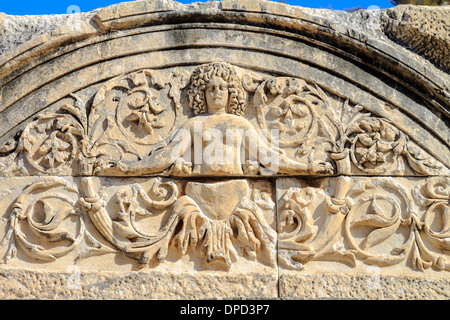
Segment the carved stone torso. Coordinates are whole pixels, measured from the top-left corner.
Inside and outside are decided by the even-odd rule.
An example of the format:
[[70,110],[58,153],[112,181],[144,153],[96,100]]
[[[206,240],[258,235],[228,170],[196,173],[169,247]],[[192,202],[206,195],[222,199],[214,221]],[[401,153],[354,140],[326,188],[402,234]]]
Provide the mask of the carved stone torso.
[[[252,128],[250,124],[245,120],[235,115],[225,114],[201,115],[190,119],[186,124],[186,129],[190,132],[193,143],[192,149],[193,159],[193,173],[200,174],[212,175],[216,174],[243,175],[241,159],[245,156],[244,133]],[[196,152],[202,153],[197,157]],[[195,159],[198,159],[200,163],[196,163]],[[202,145],[197,146],[198,142]]]

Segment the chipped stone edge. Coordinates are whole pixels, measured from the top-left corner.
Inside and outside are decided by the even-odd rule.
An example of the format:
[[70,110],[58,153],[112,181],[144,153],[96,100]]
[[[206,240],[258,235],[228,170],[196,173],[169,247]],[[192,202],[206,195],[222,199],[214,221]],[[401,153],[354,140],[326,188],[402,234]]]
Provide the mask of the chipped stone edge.
[[[288,5],[280,3],[262,0],[236,0],[212,1],[201,3],[182,4],[171,0],[155,1],[139,0],[132,2],[126,2],[99,9],[86,13],[72,15],[28,16],[30,24],[35,21],[35,28],[41,29],[37,36],[13,48],[9,48],[4,44],[8,41],[14,42],[14,32],[5,35],[0,47],[5,52],[0,57],[0,69],[4,69],[2,73],[18,69],[30,61],[62,44],[73,43],[111,31],[117,31],[144,26],[154,23],[161,23],[167,16],[176,17],[192,14],[202,14],[206,16],[216,14],[243,14],[250,19],[255,19],[254,14],[263,15],[263,19],[284,25],[300,30],[305,27],[314,28],[338,38],[348,39],[357,46],[364,47],[393,61],[411,73],[419,75],[432,86],[440,99],[444,99],[444,107],[439,110],[450,116],[450,80],[446,72],[438,68],[430,61],[424,58],[417,59],[418,55],[406,47],[396,43],[387,36],[381,23],[368,23],[381,16],[386,17],[399,10],[404,10],[404,6],[397,8],[377,10],[360,10],[353,13],[324,9],[314,9]],[[39,19],[44,19],[57,16],[62,21],[77,20],[77,28],[67,24],[47,32],[43,26],[39,26]],[[0,13],[0,29],[12,21],[20,19],[20,16],[10,16]]]

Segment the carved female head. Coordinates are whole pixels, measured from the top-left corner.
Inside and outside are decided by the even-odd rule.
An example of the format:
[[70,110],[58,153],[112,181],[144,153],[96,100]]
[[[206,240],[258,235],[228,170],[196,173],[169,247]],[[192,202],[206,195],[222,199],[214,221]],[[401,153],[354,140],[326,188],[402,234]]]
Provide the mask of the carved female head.
[[245,105],[245,100],[246,96],[240,80],[234,68],[230,65],[226,63],[210,63],[199,67],[192,72],[191,83],[189,91],[189,105],[194,111],[196,115],[208,112],[208,102],[205,94],[211,81],[215,81],[219,78],[223,79],[224,85],[220,88],[228,91],[226,112],[238,115],[244,115]]

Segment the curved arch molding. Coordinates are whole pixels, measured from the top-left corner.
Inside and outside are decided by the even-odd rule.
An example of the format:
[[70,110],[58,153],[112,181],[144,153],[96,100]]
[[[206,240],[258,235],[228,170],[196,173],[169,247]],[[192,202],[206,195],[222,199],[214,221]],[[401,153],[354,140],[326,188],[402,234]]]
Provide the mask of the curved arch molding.
[[[172,1],[133,1],[75,15],[27,17],[0,16],[0,27],[5,35],[0,44],[0,202],[5,222],[0,223],[4,235],[0,252],[5,266],[14,277],[29,278],[39,268],[47,269],[48,277],[64,278],[71,290],[52,290],[60,297],[90,296],[97,298],[118,298],[114,289],[96,292],[72,281],[66,270],[84,270],[91,282],[103,276],[98,270],[115,271],[106,281],[111,284],[126,271],[150,286],[140,293],[130,287],[125,290],[128,298],[195,297],[266,297],[425,298],[404,276],[430,289],[427,298],[444,298],[449,286],[450,109],[449,44],[449,9],[406,6],[383,10],[361,10],[354,13],[303,8],[267,1],[226,0],[185,5]],[[215,281],[219,291],[202,288],[156,289],[154,277],[171,277],[172,281]],[[317,288],[317,281],[329,283],[339,277],[342,287]],[[44,292],[21,292],[22,296],[46,297]],[[397,283],[403,290],[389,291],[390,283]],[[3,283],[1,294],[5,297],[9,283]],[[215,92],[225,92],[224,103]],[[176,270],[189,272],[181,277]]]

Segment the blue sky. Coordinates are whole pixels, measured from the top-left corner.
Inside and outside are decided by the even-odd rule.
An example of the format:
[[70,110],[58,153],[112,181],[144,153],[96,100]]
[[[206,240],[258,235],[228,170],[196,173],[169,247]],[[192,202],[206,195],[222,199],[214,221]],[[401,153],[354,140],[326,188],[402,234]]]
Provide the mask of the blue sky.
[[[12,15],[26,15],[49,14],[60,14],[67,13],[68,9],[71,5],[77,6],[81,12],[86,12],[97,8],[109,6],[109,5],[127,1],[128,0],[60,0],[56,1],[42,0],[0,0],[0,12]],[[340,1],[336,0],[286,0],[286,4],[315,8],[329,8],[339,10],[343,10],[348,8],[361,7],[366,8],[372,5],[375,5],[381,8],[388,8],[392,7],[388,0],[344,0]],[[193,0],[179,0],[177,2],[186,3],[197,2]],[[205,0],[200,0],[201,2],[205,2]]]

